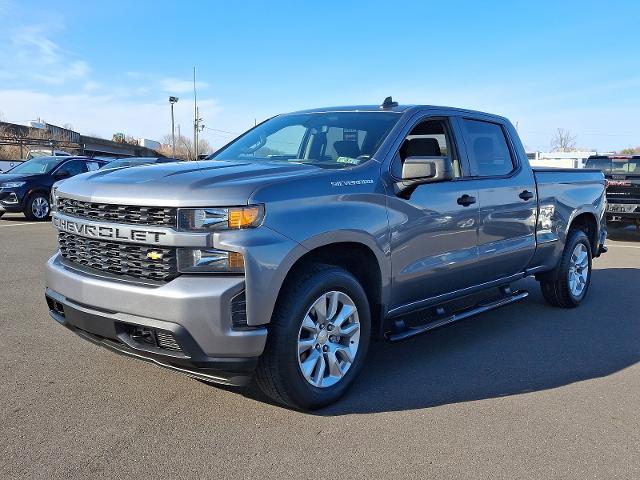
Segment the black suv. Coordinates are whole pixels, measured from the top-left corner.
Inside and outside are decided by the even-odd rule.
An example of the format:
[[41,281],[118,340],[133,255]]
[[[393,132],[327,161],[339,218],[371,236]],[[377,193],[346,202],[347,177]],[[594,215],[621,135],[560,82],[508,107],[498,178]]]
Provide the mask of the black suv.
[[6,173],[0,175],[0,217],[6,212],[22,212],[29,220],[46,220],[50,212],[50,195],[53,184],[58,181],[83,173],[99,169],[107,162],[84,157],[68,156],[62,157],[56,156],[34,158],[14,167]]
[[584,167],[600,169],[605,174],[607,185],[606,195],[607,199],[606,217],[609,228],[622,227],[629,225],[635,225],[640,230],[640,155],[617,155],[615,156],[590,156]]

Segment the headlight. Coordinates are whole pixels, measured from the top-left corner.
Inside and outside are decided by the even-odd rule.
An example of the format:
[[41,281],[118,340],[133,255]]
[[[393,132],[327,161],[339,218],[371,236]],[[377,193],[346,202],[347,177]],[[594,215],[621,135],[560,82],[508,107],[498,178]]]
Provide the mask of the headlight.
[[180,230],[187,231],[196,231],[200,232],[207,231],[236,229],[251,228],[259,226],[264,218],[264,207],[261,205],[254,205],[250,206],[222,208],[182,208],[178,210],[178,226]]
[[53,212],[57,211],[58,199],[57,191],[57,187],[54,185],[51,191],[50,206],[51,211]]
[[177,255],[178,270],[182,273],[244,273],[244,259],[241,253],[212,249],[202,249],[178,248]]
[[20,181],[16,182],[7,182],[0,184],[0,188],[16,188],[24,186],[27,183],[24,181]]

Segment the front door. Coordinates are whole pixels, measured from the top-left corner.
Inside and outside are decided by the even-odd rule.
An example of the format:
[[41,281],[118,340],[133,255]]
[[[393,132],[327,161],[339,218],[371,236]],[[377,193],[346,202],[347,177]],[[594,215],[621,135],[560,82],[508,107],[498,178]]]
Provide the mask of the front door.
[[477,200],[478,192],[474,181],[465,181],[467,170],[452,139],[450,122],[447,118],[428,118],[417,121],[406,137],[391,164],[391,177],[400,179],[403,161],[409,156],[439,156],[451,158],[454,168],[454,179],[440,182],[421,185],[404,198],[390,193],[388,202],[389,220],[391,232],[392,296],[390,311],[397,311],[420,306],[431,298],[473,285],[477,278],[477,234],[479,210]]

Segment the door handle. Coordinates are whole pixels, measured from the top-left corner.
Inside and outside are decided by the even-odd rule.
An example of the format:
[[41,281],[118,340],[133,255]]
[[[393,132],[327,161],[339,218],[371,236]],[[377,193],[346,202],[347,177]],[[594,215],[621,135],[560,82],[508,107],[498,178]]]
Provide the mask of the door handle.
[[533,198],[534,196],[535,195],[531,192],[527,190],[525,190],[519,194],[519,198],[520,198],[523,200],[527,201]]
[[463,195],[457,199],[457,203],[462,206],[469,206],[476,203],[476,199],[475,197],[465,194]]

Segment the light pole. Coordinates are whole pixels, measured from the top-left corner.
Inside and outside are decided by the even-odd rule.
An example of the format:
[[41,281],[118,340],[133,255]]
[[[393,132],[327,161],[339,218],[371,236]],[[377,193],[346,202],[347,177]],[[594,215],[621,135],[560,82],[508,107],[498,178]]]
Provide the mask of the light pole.
[[174,104],[178,102],[178,97],[172,96],[169,97],[169,102],[171,106],[171,112],[172,134],[172,146],[173,156],[174,160],[176,158],[175,143],[175,138],[174,117]]

